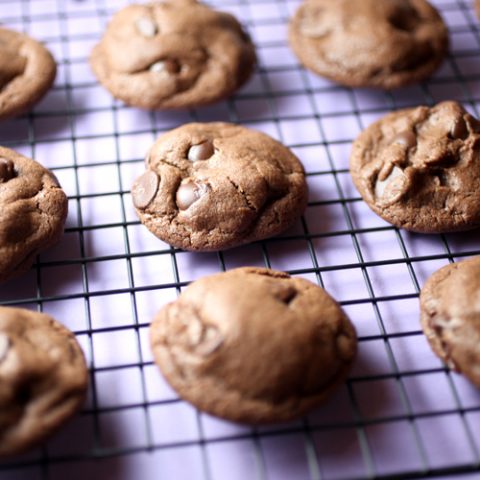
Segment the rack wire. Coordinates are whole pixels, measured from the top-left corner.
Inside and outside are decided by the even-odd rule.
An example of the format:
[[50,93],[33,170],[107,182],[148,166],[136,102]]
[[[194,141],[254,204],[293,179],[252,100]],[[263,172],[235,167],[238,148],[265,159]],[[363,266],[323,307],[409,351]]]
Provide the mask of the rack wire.
[[[178,112],[143,112],[114,100],[95,80],[88,67],[88,56],[113,12],[128,2],[115,0],[0,0],[0,22],[42,40],[56,56],[59,71],[54,88],[30,114],[0,124],[0,142],[40,161],[54,171],[69,196],[69,214],[64,237],[58,246],[40,255],[31,271],[21,279],[12,281],[0,288],[0,303],[47,311],[75,332],[87,355],[91,381],[88,401],[82,412],[43,447],[20,457],[0,462],[0,479],[56,480],[65,478],[234,480],[239,479],[375,479],[480,477],[480,393],[462,377],[450,371],[432,354],[419,327],[418,292],[428,275],[445,264],[480,253],[479,232],[427,236],[405,232],[386,224],[368,209],[353,186],[347,170],[351,142],[364,127],[390,110],[449,99],[459,100],[475,115],[480,99],[480,25],[468,0],[434,0],[449,27],[452,51],[441,69],[427,82],[388,93],[340,87],[302,69],[286,42],[286,25],[299,0],[212,0],[209,4],[237,15],[255,40],[260,61],[252,81],[235,96],[213,106]],[[255,428],[227,423],[199,412],[184,402],[168,387],[153,363],[147,339],[148,324],[157,310],[198,277],[244,265],[258,265],[281,269],[319,283],[338,299],[357,327],[360,353],[350,377],[328,403],[298,422]],[[266,132],[293,149],[305,165],[311,194],[305,216],[291,229],[279,237],[219,253],[197,254],[175,249],[153,237],[138,221],[131,204],[129,189],[133,179],[142,171],[144,154],[160,133],[190,121],[235,121]]]

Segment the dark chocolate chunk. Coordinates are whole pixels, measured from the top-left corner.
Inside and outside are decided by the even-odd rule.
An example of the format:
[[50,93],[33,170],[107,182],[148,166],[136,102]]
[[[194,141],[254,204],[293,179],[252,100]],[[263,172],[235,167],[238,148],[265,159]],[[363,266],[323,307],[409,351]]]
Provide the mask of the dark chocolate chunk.
[[144,209],[151,203],[155,196],[157,192],[159,185],[159,178],[156,173],[151,170],[148,170],[138,178],[135,182],[132,188],[132,197],[134,205],[138,208]]
[[212,141],[206,141],[197,145],[193,145],[188,152],[188,159],[193,162],[201,160],[206,160],[210,158],[214,153],[214,149]]

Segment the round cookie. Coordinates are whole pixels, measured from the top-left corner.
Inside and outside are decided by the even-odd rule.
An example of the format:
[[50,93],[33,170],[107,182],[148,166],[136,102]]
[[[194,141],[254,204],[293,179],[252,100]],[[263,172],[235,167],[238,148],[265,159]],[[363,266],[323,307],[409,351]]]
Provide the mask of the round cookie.
[[0,457],[16,454],[41,443],[55,431],[82,406],[86,394],[88,379],[87,371],[83,353],[73,333],[48,315],[19,308],[0,307]]
[[422,233],[435,233],[467,230],[480,226],[480,157],[478,153],[480,138],[480,123],[463,109],[457,102],[441,102],[432,108],[425,106],[393,112],[374,123],[361,133],[353,144],[350,161],[350,171],[355,185],[363,198],[374,212],[395,226]]
[[421,319],[422,328],[434,352],[451,368],[465,375],[472,382],[480,387],[480,256],[464,261],[448,265],[435,272],[427,281],[421,291],[420,297]]
[[448,30],[436,9],[424,0],[305,0],[291,20],[289,27],[289,40],[293,50],[303,65],[314,72],[346,86],[357,87],[374,87],[384,89],[392,89],[423,80],[432,74],[442,62],[448,51]]
[[291,277],[285,273],[267,269],[246,267],[202,278],[189,285],[176,301],[165,306],[155,317],[150,330],[151,343],[155,361],[168,381],[181,397],[208,413],[234,421],[255,424],[287,421],[301,416],[325,400],[339,383],[345,380],[355,356],[357,342],[354,328],[338,304],[321,288],[305,279]]
[[0,146],[0,282],[22,274],[30,268],[37,254],[56,243],[63,233],[63,229],[67,214],[68,204],[67,198],[54,175],[38,163],[9,149]]
[[95,46],[90,59],[91,66],[99,81],[116,97],[131,105],[148,109],[167,109],[189,107],[207,104],[229,96],[249,79],[256,62],[255,49],[250,39],[234,16],[226,13],[215,11],[194,0],[177,0],[142,5],[132,4],[119,11],[112,19],[100,43]]
[[161,136],[151,149],[146,161],[147,169],[134,183],[132,189],[132,199],[142,223],[156,236],[174,246],[188,250],[210,251],[224,249],[276,235],[291,226],[302,213],[306,206],[308,193],[303,167],[289,149],[265,134],[240,126],[224,123],[192,123],[173,130]]
[[0,27],[0,119],[11,117],[27,111],[42,98],[53,83],[56,73],[56,64],[50,52],[41,44],[24,34]]

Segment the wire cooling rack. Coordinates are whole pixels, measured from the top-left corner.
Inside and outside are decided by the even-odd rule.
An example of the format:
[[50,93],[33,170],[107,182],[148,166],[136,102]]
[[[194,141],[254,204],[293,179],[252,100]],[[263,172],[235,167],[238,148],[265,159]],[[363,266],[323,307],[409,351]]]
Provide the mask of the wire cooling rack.
[[[54,87],[32,113],[0,124],[0,142],[36,159],[54,171],[69,196],[69,216],[62,242],[41,256],[27,275],[0,287],[0,303],[47,311],[75,332],[84,349],[91,372],[89,398],[83,411],[43,447],[25,455],[0,463],[0,478],[20,480],[107,479],[271,480],[458,477],[480,478],[480,392],[460,376],[449,371],[431,352],[419,328],[418,293],[426,278],[444,264],[480,253],[479,232],[426,236],[397,230],[374,215],[359,198],[347,171],[351,142],[364,127],[391,110],[449,99],[460,100],[474,115],[480,98],[480,27],[469,0],[436,0],[451,33],[451,54],[436,75],[426,83],[389,93],[343,88],[307,72],[300,66],[286,43],[286,24],[299,2],[287,0],[215,0],[209,3],[237,15],[249,30],[257,46],[260,62],[252,81],[232,98],[210,107],[177,112],[144,112],[113,100],[94,79],[88,65],[88,55],[112,13],[127,2],[116,0],[0,0],[0,22],[44,41],[58,60],[59,73]],[[153,365],[147,338],[148,324],[159,307],[174,299],[188,282],[205,275],[243,265],[269,266],[317,281],[339,300],[358,328],[359,356],[349,379],[328,403],[300,421],[277,426],[256,428],[232,424],[200,413],[177,397]],[[306,166],[310,191],[308,209],[296,226],[280,237],[219,253],[198,254],[176,250],[156,239],[139,223],[131,204],[129,189],[133,179],[143,170],[143,157],[159,133],[192,121],[234,121],[266,132],[292,148]]]

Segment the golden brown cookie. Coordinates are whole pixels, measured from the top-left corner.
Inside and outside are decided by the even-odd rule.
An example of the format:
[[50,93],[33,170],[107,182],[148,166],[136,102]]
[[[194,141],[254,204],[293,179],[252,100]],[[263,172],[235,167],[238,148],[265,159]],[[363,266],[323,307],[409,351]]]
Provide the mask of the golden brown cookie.
[[291,20],[289,30],[289,38],[292,48],[302,64],[316,73],[344,85],[355,87],[375,87],[385,89],[391,89],[423,80],[434,72],[446,56],[448,49],[448,32],[446,26],[436,9],[425,0],[305,0]]
[[200,279],[188,286],[176,301],[165,306],[155,317],[150,330],[152,347],[155,360],[168,381],[182,398],[208,413],[234,421],[256,424],[286,421],[299,417],[325,400],[336,386],[345,379],[355,356],[357,339],[354,328],[338,304],[320,287],[304,279],[291,277],[286,273],[260,268],[240,268]]
[[11,117],[27,111],[42,98],[53,83],[56,73],[56,64],[50,52],[41,44],[24,34],[0,27],[0,119]]
[[447,265],[434,273],[427,281],[421,291],[420,297],[421,319],[422,328],[433,350],[449,367],[465,375],[472,382],[480,387],[480,256],[464,261]]
[[227,97],[245,83],[250,76],[256,63],[256,57],[253,44],[236,19],[231,14],[215,11],[194,0],[174,0],[143,5],[132,4],[119,11],[112,19],[101,41],[93,50],[90,61],[93,71],[101,83],[116,97],[131,105],[149,109],[165,109],[189,107],[207,104]]
[[81,407],[86,395],[88,376],[83,353],[73,333],[48,315],[19,308],[0,307],[0,457],[19,453],[44,441]]
[[224,123],[192,123],[180,127],[161,136],[151,149],[146,161],[147,170],[132,185],[132,199],[142,223],[158,237],[172,245],[183,249],[203,251],[224,249],[276,235],[291,226],[303,212],[306,206],[308,193],[303,167],[289,149],[265,134],[236,125]]
[[0,283],[23,273],[29,269],[38,253],[55,244],[61,237],[68,210],[68,200],[54,175],[38,163],[9,149],[0,146]]
[[431,108],[424,106],[390,113],[364,130],[354,142],[350,160],[350,171],[355,185],[363,198],[372,210],[393,225],[417,232],[430,233],[448,232],[472,229],[480,225],[480,123],[455,102],[443,102]]

